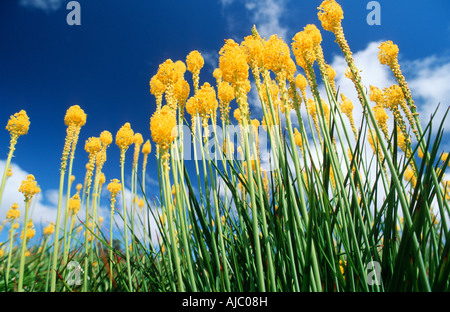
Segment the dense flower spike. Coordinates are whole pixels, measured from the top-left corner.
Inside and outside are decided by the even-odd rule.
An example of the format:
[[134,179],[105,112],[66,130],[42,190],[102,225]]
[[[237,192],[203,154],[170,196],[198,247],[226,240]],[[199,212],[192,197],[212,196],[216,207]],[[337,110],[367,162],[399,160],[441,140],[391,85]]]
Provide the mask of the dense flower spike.
[[70,198],[69,203],[69,211],[72,215],[76,215],[79,212],[81,204],[81,200],[78,192]]
[[222,72],[222,77],[223,81],[228,82],[234,88],[237,101],[240,108],[243,112],[243,116],[249,116],[248,105],[246,98],[246,94],[250,91],[250,84],[248,80],[249,70],[249,66],[247,62],[247,57],[241,46],[231,39],[227,39],[224,45],[219,52],[220,55],[219,60],[219,67]]
[[14,203],[11,207],[7,212],[6,217],[7,220],[12,221],[16,220],[21,217],[20,216],[21,213],[19,209],[17,208],[19,207],[17,203]]
[[393,44],[393,42],[391,41],[387,41],[382,43],[379,47],[379,51],[378,55],[380,63],[384,65],[392,66],[392,65],[396,64],[399,51],[399,49],[397,45]]
[[55,231],[55,225],[52,221],[50,224],[43,229],[43,234],[44,236],[48,236],[54,233]]
[[173,141],[177,135],[177,127],[176,116],[170,109],[166,104],[161,110],[155,112],[151,118],[150,123],[150,127],[151,135],[153,140],[157,145],[162,153],[164,158],[167,159],[169,158],[168,151]]
[[20,192],[25,196],[25,200],[27,201],[31,200],[34,195],[41,192],[41,190],[37,184],[37,181],[36,181],[34,176],[30,174],[30,175],[27,176],[25,180],[23,180],[19,188],[19,192]]
[[229,118],[230,103],[234,98],[235,97],[234,90],[228,82],[220,82],[218,86],[218,92],[217,96],[219,100],[219,107],[222,121],[224,123],[228,122]]
[[79,105],[72,105],[66,112],[65,118],[64,119],[66,126],[70,126],[81,127],[85,125],[87,116],[84,111],[83,111]]
[[108,184],[107,188],[110,193],[112,198],[115,197],[121,191],[122,187],[120,181],[117,179],[112,179],[110,183]]
[[6,128],[10,133],[11,137],[17,137],[28,133],[29,128],[30,124],[29,118],[27,115],[26,111],[22,110],[12,115],[8,121]]
[[188,54],[186,58],[187,70],[191,72],[193,76],[194,88],[195,92],[199,91],[198,90],[199,84],[199,74],[204,65],[204,60],[200,52],[196,50],[194,50]]
[[[26,239],[28,240],[32,239],[35,235],[36,232],[34,226],[33,221],[30,219],[27,224],[27,226],[25,230],[26,235]],[[24,237],[24,231],[23,230],[20,237],[23,241]]]
[[131,124],[127,122],[119,129],[116,135],[116,139],[115,144],[119,147],[121,151],[126,151],[129,147],[132,143],[133,145],[134,132],[131,128]]
[[341,95],[342,102],[340,106],[341,111],[347,116],[350,122],[352,130],[356,138],[358,137],[358,133],[354,122],[353,113],[353,108],[354,108],[353,104],[350,99],[348,99],[342,92]]
[[324,29],[328,31],[333,32],[337,31],[337,29],[341,27],[341,22],[344,17],[342,7],[334,0],[324,0],[318,8],[319,10],[318,17],[321,22]]

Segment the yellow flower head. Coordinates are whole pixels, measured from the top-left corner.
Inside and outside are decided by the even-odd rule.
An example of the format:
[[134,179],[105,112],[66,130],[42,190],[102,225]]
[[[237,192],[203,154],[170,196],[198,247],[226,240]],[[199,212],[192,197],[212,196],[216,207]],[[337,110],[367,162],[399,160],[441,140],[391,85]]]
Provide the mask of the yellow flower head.
[[41,191],[37,184],[37,183],[34,176],[30,174],[26,178],[26,179],[22,181],[21,185],[19,188],[19,192],[20,192],[25,196],[25,200],[30,200],[33,196]]
[[85,151],[91,155],[95,155],[101,150],[102,146],[102,145],[101,141],[99,137],[91,137],[86,140],[85,147]]
[[197,110],[199,114],[203,117],[209,115],[213,115],[216,110],[217,110],[218,104],[216,97],[216,93],[214,89],[209,83],[205,82],[198,92],[195,96],[198,100],[197,105]]
[[293,38],[292,47],[297,63],[301,67],[306,70],[310,65],[311,67],[316,59],[316,55],[314,50],[315,46],[315,41],[318,39],[312,36],[311,37],[311,32],[307,31],[306,28],[302,31],[297,33]]
[[409,165],[405,171],[404,175],[405,181],[410,182],[413,187],[415,187],[417,181],[416,180],[415,173],[413,169],[412,169]]
[[43,229],[43,234],[44,236],[48,236],[54,233],[55,229],[55,225],[53,222],[51,223]]
[[102,185],[104,184],[106,180],[105,176],[106,175],[102,172],[99,178],[99,184]]
[[18,204],[16,203],[15,202],[7,212],[6,217],[6,219],[12,221],[17,220],[20,216],[20,210],[18,210]]
[[384,103],[386,107],[392,109],[398,107],[401,103],[405,101],[405,100],[402,89],[397,85],[395,84],[387,88],[384,89]]
[[11,166],[8,168],[7,175],[7,177],[11,177],[13,174],[13,172]]
[[378,105],[377,105],[373,107],[373,109],[374,115],[378,125],[383,131],[383,132],[387,132],[387,121],[389,118],[385,110],[382,106]]
[[138,203],[138,206],[141,210],[144,206],[144,202],[143,198],[140,198],[140,199]]
[[227,82],[221,82],[218,86],[218,96],[219,100],[223,102],[228,104],[229,103],[233,100],[235,96],[234,91],[230,84]]
[[198,74],[203,66],[204,66],[204,60],[200,52],[196,50],[194,50],[188,54],[186,58],[187,70],[191,72],[193,74]]
[[77,192],[80,192],[83,186],[80,182],[79,184],[76,185],[76,188]]
[[69,200],[69,208],[68,208],[72,215],[76,215],[79,211],[81,205],[81,201],[80,197],[78,193],[75,193]]
[[303,148],[303,143],[301,142],[303,142],[301,134],[297,129],[296,127],[294,130],[294,135],[295,143],[298,147]]
[[302,74],[298,74],[295,81],[296,85],[301,91],[306,90],[307,84],[307,79]]
[[155,143],[163,150],[167,150],[177,135],[177,128],[176,130],[177,123],[175,114],[172,111],[166,104],[161,109],[156,111],[151,118],[150,123],[150,129],[152,138]]
[[222,72],[220,68],[215,68],[215,70],[213,72],[213,76],[216,80],[218,85],[222,80]]
[[319,12],[318,13],[318,17],[321,22],[322,26],[325,30],[333,32],[337,31],[337,29],[341,27],[341,22],[344,17],[342,7],[334,0],[324,0],[318,8]]
[[179,79],[180,75],[180,67],[176,65],[175,64],[171,59],[167,59],[166,61],[159,65],[158,71],[157,72],[157,76],[163,85],[167,88],[167,86],[172,85]]
[[288,45],[276,35],[272,35],[269,39],[264,45],[263,53],[264,67],[276,73],[278,73],[283,70],[287,69],[289,65],[290,55],[290,51]]
[[326,66],[328,78],[332,81],[334,80],[336,76],[336,72],[335,71],[331,65],[327,64]]
[[147,140],[142,147],[142,153],[145,155],[147,155],[151,153],[151,144],[149,140]]
[[397,143],[399,147],[400,147],[403,152],[406,152],[407,145],[406,142],[406,138],[405,136],[398,125],[397,126]]
[[18,136],[23,135],[28,133],[30,122],[28,117],[26,111],[22,110],[17,113],[11,116],[7,124],[6,129],[7,130],[9,131],[11,136]]
[[122,151],[126,151],[131,144],[133,144],[134,135],[134,131],[131,128],[130,123],[127,122],[119,129],[116,135],[116,144],[121,150]]
[[248,79],[249,70],[249,66],[246,60],[247,59],[246,55],[240,45],[236,43],[233,39],[227,39],[224,45],[219,52],[220,55],[219,60],[219,68],[221,69],[223,81],[230,83],[234,88],[239,85],[244,85]]
[[251,67],[258,68],[264,66],[263,53],[264,46],[263,41],[259,38],[255,38],[255,37],[251,35],[244,38],[244,41],[241,42],[241,46],[247,58],[246,59],[248,63]]
[[139,133],[135,133],[133,137],[133,143],[140,148],[140,147],[143,143],[144,142],[143,139],[142,135]]
[[69,126],[82,127],[86,122],[86,118],[87,116],[83,110],[84,109],[81,109],[79,105],[73,105],[67,110],[64,121],[67,126]]
[[[30,219],[27,225],[26,232],[26,238],[27,240],[32,239],[35,235],[35,231],[33,221]],[[23,230],[20,237],[23,241],[24,235],[24,231]]]
[[112,135],[109,131],[105,130],[106,131],[101,132],[100,137],[101,143],[106,147],[110,145],[112,143],[113,139]]
[[174,86],[174,94],[176,99],[182,108],[184,105],[188,97],[189,97],[190,89],[189,83],[184,79],[179,79],[175,85]]
[[370,85],[369,99],[377,104],[382,105],[384,105],[383,91],[377,87]]
[[164,93],[166,88],[164,84],[161,81],[158,76],[158,74],[155,74],[151,79],[149,83],[150,87],[150,93],[156,97],[156,98],[161,97]]
[[341,93],[342,104],[340,106],[342,113],[347,114],[345,115],[350,116],[352,113],[354,107],[352,102],[343,94]]
[[108,191],[110,191],[111,195],[112,198],[116,197],[117,193],[121,191],[122,187],[122,186],[119,180],[117,179],[112,179],[110,183],[109,183],[107,187]]
[[380,63],[384,65],[391,65],[396,63],[397,61],[398,54],[399,50],[398,46],[391,41],[387,41],[382,43],[379,47],[379,51],[378,55]]

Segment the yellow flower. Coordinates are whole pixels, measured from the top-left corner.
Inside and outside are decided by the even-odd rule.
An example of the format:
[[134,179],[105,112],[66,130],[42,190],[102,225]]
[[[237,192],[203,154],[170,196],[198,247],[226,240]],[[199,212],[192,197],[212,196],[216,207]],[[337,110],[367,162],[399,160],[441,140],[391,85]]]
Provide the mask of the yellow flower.
[[25,200],[31,200],[32,197],[36,194],[40,192],[41,192],[41,190],[38,186],[34,176],[30,174],[26,178],[26,179],[22,181],[21,185],[19,188],[19,192],[20,192],[25,196]]
[[[27,223],[26,234],[26,238],[27,240],[31,239],[35,236],[35,232],[34,225],[32,220],[29,220],[28,225]],[[23,230],[20,237],[23,241],[24,235],[23,237],[24,232]]]
[[153,141],[163,150],[167,150],[177,135],[177,131],[176,126],[177,126],[176,117],[174,113],[170,109],[166,104],[162,109],[155,112],[151,118],[150,123],[150,129]]
[[237,86],[243,86],[247,81],[249,72],[249,66],[246,60],[247,59],[246,55],[240,45],[236,43],[233,39],[227,39],[224,45],[219,52],[220,55],[219,60],[219,67],[222,72],[223,81],[230,83],[232,87],[236,89]]
[[142,153],[145,155],[147,155],[151,153],[151,144],[149,140],[147,140],[142,147]]
[[374,116],[376,120],[378,125],[382,131],[384,133],[385,137],[389,137],[388,132],[387,125],[387,121],[389,118],[385,110],[382,106],[378,105],[377,105],[373,107]]
[[369,99],[379,105],[384,105],[384,100],[383,91],[381,90],[377,87],[370,85]]
[[17,220],[20,216],[20,210],[18,210],[18,204],[16,203],[15,202],[7,212],[6,217],[6,219],[12,221]]
[[87,115],[84,113],[83,109],[81,109],[79,105],[72,105],[66,112],[65,118],[64,120],[66,125],[69,126],[81,127],[86,124],[86,119]]
[[297,128],[294,129],[294,134],[295,144],[302,149],[303,149],[303,141],[301,133],[297,130]]
[[415,188],[417,181],[414,170],[413,170],[409,165],[405,171],[404,176],[404,177],[407,182],[411,182],[412,187]]
[[319,12],[318,13],[318,17],[321,22],[323,28],[328,31],[334,32],[341,27],[341,22],[344,17],[342,7],[334,0],[324,0],[318,8]]
[[69,200],[69,212],[73,213],[72,214],[72,215],[76,215],[79,211],[81,205],[81,201],[80,197],[78,193],[75,193]]
[[13,174],[12,168],[11,165],[8,169],[7,173],[7,177],[11,177]]
[[296,85],[301,91],[306,90],[307,84],[307,79],[302,74],[298,74],[295,81]]
[[216,98],[216,94],[214,88],[209,85],[206,81],[195,96],[197,99],[197,111],[201,117],[214,116],[218,106],[218,102]]
[[[441,160],[442,162],[446,162],[449,156],[449,153],[443,153],[441,156]],[[450,165],[450,162],[449,163]]]
[[286,71],[290,58],[290,51],[288,45],[275,34],[275,35],[270,36],[269,40],[264,44],[263,55],[263,60],[265,68],[272,71],[277,74],[281,71]]
[[213,72],[213,76],[216,80],[218,86],[219,84],[222,80],[222,72],[220,68],[215,68],[215,70]]
[[85,147],[85,151],[90,154],[93,155],[97,154],[100,150],[101,150],[102,146],[100,138],[96,137],[91,137],[86,140]]
[[396,63],[399,51],[399,50],[398,46],[391,41],[387,41],[382,43],[379,47],[379,51],[378,55],[380,63],[384,65],[391,65]]
[[25,110],[22,110],[17,113],[16,113],[12,116],[10,116],[10,118],[5,129],[9,131],[11,136],[13,136],[17,137],[21,135],[27,134],[29,129],[30,123],[29,119]]
[[141,146],[143,143],[143,138],[141,134],[139,133],[135,133],[133,137],[133,141],[135,146],[134,154],[133,165],[136,166],[138,161],[139,153]]
[[43,229],[43,235],[46,236],[53,234],[55,230],[55,224],[53,222],[48,225],[48,226]]
[[314,50],[315,48],[315,39],[305,28],[303,31],[299,32],[293,37],[292,48],[298,65],[300,66],[307,72],[309,71],[308,68],[313,65],[313,64],[316,59],[316,55]]
[[194,74],[196,73],[198,74],[203,67],[204,65],[204,60],[200,52],[196,50],[194,50],[189,53],[186,58],[187,70]]
[[112,179],[110,183],[109,183],[107,187],[108,191],[110,191],[111,195],[112,198],[116,197],[117,193],[121,191],[122,187],[122,186],[119,180],[117,179]]
[[217,94],[219,101],[220,111],[222,120],[224,121],[228,120],[229,116],[228,116],[230,108],[229,104],[234,98],[235,97],[234,90],[231,85],[227,82],[220,82],[218,85],[218,94]]
[[405,99],[402,91],[400,87],[399,86],[394,84],[388,88],[384,88],[385,105],[392,110],[396,109],[401,103],[405,101]]
[[119,129],[116,135],[116,140],[115,142],[117,146],[122,150],[120,151],[126,151],[131,144],[133,144],[134,135],[134,131],[131,128],[130,123],[127,122]]
[[113,139],[112,135],[109,131],[105,130],[100,135],[100,139],[102,144],[107,147],[108,146],[112,143]]
[[340,106],[342,113],[343,113],[348,116],[351,116],[352,114],[353,108],[354,108],[353,104],[345,95],[341,93],[342,104]]

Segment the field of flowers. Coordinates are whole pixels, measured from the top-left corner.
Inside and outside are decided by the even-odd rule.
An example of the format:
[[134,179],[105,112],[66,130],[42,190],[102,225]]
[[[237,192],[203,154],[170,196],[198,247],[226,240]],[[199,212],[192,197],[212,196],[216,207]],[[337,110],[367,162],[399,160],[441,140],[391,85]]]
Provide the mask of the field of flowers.
[[[62,148],[57,217],[42,233],[36,233],[29,211],[34,198],[42,190],[32,174],[17,186],[25,200],[8,208],[1,204],[4,189],[11,173],[10,164],[16,148],[20,148],[20,137],[28,133],[30,118],[23,109],[9,118],[6,128],[11,137],[8,156],[0,187],[0,209],[8,210],[3,230],[8,231],[8,239],[0,244],[0,292],[169,292],[173,291],[214,292],[321,292],[450,291],[448,254],[450,246],[449,216],[450,186],[443,178],[450,161],[449,153],[439,153],[446,116],[435,116],[422,128],[416,106],[398,60],[399,47],[390,40],[379,45],[378,62],[389,67],[397,83],[385,89],[362,85],[360,71],[355,63],[342,26],[343,10],[335,0],[324,0],[318,9],[318,25],[308,24],[287,43],[276,35],[262,39],[255,26],[243,41],[226,40],[219,53],[219,67],[214,71],[215,85],[199,82],[204,59],[198,51],[189,52],[184,61],[165,60],[148,83],[156,101],[156,111],[149,118],[150,143],[127,122],[113,134],[106,130],[84,142],[78,142],[79,135],[88,120],[85,111],[78,105],[71,106],[63,117],[68,132]],[[324,60],[321,31],[332,32],[348,66],[345,76],[353,82],[359,101],[353,104],[335,83],[336,71]],[[146,168],[149,161],[158,163],[159,198],[146,197]],[[72,175],[74,154],[84,152],[89,156],[84,183],[74,185]],[[103,170],[109,149],[120,149],[120,177],[105,177]],[[247,96],[252,87],[257,90],[264,119],[252,118]],[[99,217],[99,199],[102,187],[109,191],[110,221]],[[185,152],[193,148],[196,176],[188,173]],[[352,114],[356,105],[362,106],[362,123],[356,124]],[[131,178],[131,200],[126,200],[124,180]],[[118,227],[113,220],[117,214],[123,221],[123,227]],[[150,229],[150,219],[157,220],[157,229]],[[125,163],[132,163],[132,172],[125,172]],[[149,159],[152,148],[156,149],[156,159]],[[319,83],[324,85],[324,93],[319,93]],[[191,74],[193,85],[184,78]],[[232,125],[230,114],[239,122]],[[155,234],[159,244],[152,243]],[[238,108],[230,111],[233,102]]]

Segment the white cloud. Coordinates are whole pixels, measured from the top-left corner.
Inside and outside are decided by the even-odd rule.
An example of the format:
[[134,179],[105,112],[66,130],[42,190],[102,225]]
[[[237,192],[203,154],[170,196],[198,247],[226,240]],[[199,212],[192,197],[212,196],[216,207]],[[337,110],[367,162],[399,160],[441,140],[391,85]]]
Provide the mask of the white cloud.
[[53,12],[57,10],[66,2],[62,0],[19,0],[19,5],[28,9],[37,9],[42,10],[48,13]]
[[[288,29],[280,24],[286,10],[285,8],[286,0],[243,0],[241,1],[250,16],[250,22],[255,25],[262,37],[270,37],[270,35],[276,34],[285,40]],[[235,0],[221,0],[221,5],[225,8],[233,3]],[[235,20],[228,15],[228,22],[231,27]]]

